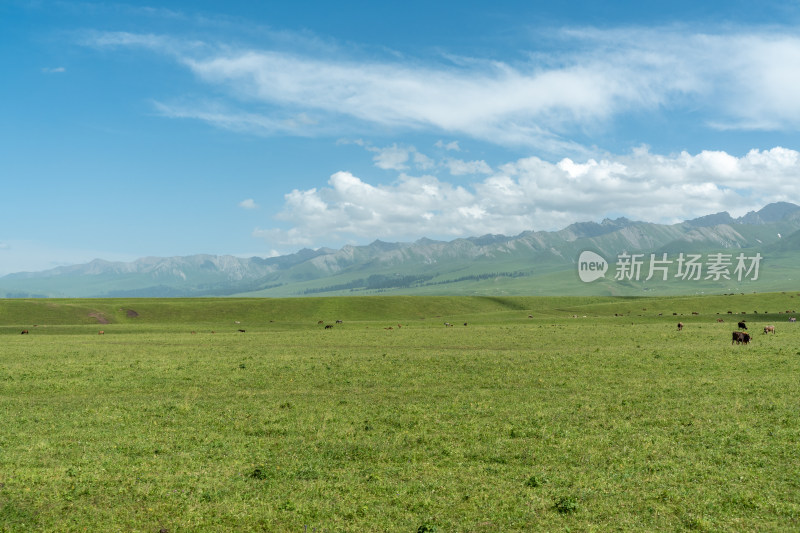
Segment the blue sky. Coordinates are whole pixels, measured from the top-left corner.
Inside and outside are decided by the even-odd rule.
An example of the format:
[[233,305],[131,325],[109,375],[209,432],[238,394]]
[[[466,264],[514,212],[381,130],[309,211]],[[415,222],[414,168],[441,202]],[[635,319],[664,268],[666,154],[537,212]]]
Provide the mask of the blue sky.
[[723,210],[737,216],[776,200],[800,203],[800,2],[789,2],[591,2],[223,2],[199,1],[122,2],[5,0],[0,3],[0,261],[0,275],[82,262],[202,253],[270,256],[313,247],[438,238],[559,229],[571,222],[621,216],[665,224]]

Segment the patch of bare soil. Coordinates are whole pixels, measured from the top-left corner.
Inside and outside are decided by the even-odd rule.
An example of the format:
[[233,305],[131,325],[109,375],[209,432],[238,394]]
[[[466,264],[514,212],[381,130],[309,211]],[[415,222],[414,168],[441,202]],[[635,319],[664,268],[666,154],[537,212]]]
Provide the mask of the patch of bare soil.
[[127,317],[130,318],[135,318],[139,316],[139,315],[136,311],[131,309],[127,309],[126,312]]
[[99,312],[92,312],[94,313],[89,313],[88,316],[96,319],[98,323],[103,324],[109,324],[110,322],[106,316]]

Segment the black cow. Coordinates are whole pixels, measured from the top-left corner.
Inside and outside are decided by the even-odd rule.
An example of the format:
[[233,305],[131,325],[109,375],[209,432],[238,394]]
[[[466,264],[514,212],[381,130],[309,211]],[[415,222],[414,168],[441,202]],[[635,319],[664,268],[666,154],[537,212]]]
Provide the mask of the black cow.
[[747,325],[746,327],[745,321],[740,321],[739,323],[738,321],[737,327],[741,329],[747,330]]
[[683,329],[684,325],[682,322],[678,322],[677,327],[678,331],[681,331]]

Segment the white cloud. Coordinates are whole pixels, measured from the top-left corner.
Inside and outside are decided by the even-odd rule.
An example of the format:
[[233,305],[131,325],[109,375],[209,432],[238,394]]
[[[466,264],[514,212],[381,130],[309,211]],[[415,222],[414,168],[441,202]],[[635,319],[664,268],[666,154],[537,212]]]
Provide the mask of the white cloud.
[[413,160],[416,167],[421,170],[429,170],[435,168],[436,164],[435,160],[425,155],[420,152],[415,151],[413,155]]
[[404,170],[408,168],[406,164],[409,161],[410,153],[414,148],[400,147],[394,143],[392,146],[380,149],[372,148],[369,150],[377,152],[373,159],[377,167],[388,170]]
[[376,167],[386,170],[404,171],[409,169],[412,162],[415,169],[426,171],[434,168],[438,165],[435,160],[420,152],[413,146],[398,145],[396,142],[390,146],[384,147],[376,147],[365,141],[359,139],[354,141],[348,141],[340,140],[336,142],[339,144],[354,144],[364,147],[367,151],[375,153],[373,157],[373,161]]
[[528,230],[556,230],[576,221],[599,220],[613,214],[623,214],[633,219],[661,223],[672,223],[724,210],[737,217],[775,201],[798,201],[800,197],[800,152],[778,147],[771,150],[753,150],[740,158],[723,152],[682,153],[669,156],[654,154],[644,147],[617,158],[577,162],[566,158],[554,164],[535,157],[524,158],[503,165],[489,176],[468,186],[455,185],[427,175],[415,177],[402,173],[389,185],[373,185],[347,172],[337,172],[330,177],[326,187],[292,191],[285,196],[285,204],[279,218],[290,226],[290,230],[260,229],[253,234],[270,242],[273,246],[335,244],[344,241],[375,238],[405,240],[423,237],[446,238],[497,233],[512,235]]
[[256,209],[259,207],[256,203],[252,198],[248,198],[238,203],[239,207],[250,210],[251,209]]
[[66,72],[66,68],[64,67],[46,67],[41,69],[42,73],[49,74],[58,73],[62,73]]
[[[794,32],[772,29],[705,33],[657,28],[565,30],[551,36],[562,44],[558,53],[531,52],[528,61],[512,63],[474,59],[457,64],[391,59],[355,60],[338,51],[317,55],[220,46],[150,34],[115,32],[90,34],[85,43],[102,47],[140,47],[170,55],[204,82],[220,89],[217,103],[200,100],[181,105],[160,103],[165,116],[194,118],[232,129],[313,135],[351,129],[356,131],[371,127],[448,132],[503,145],[528,145],[549,153],[586,153],[569,135],[604,128],[620,116],[668,110],[703,110],[698,119],[716,128],[759,129],[795,129],[800,127],[800,102],[795,93],[800,81],[800,38]],[[459,144],[439,142],[437,146],[456,151]],[[403,162],[385,163],[396,170]]]
[[455,159],[446,159],[444,162],[445,166],[449,169],[450,174],[454,176],[481,174],[491,174],[493,169],[483,160],[470,161],[466,161]]
[[435,147],[449,151],[461,151],[458,141],[452,141],[448,143],[444,143],[444,141],[440,140],[434,144]]

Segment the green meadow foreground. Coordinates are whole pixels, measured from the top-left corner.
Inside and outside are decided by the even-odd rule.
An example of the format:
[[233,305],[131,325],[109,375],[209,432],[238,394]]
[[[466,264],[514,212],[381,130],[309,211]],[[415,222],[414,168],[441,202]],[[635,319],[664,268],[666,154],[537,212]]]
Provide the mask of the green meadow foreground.
[[[800,298],[796,293],[680,298],[548,298],[388,297],[300,299],[108,300],[0,300],[0,531],[409,531],[797,531],[800,527],[800,326],[788,321]],[[750,345],[731,345],[731,333],[744,318],[754,339]],[[761,333],[767,323],[777,326],[775,335]]]

